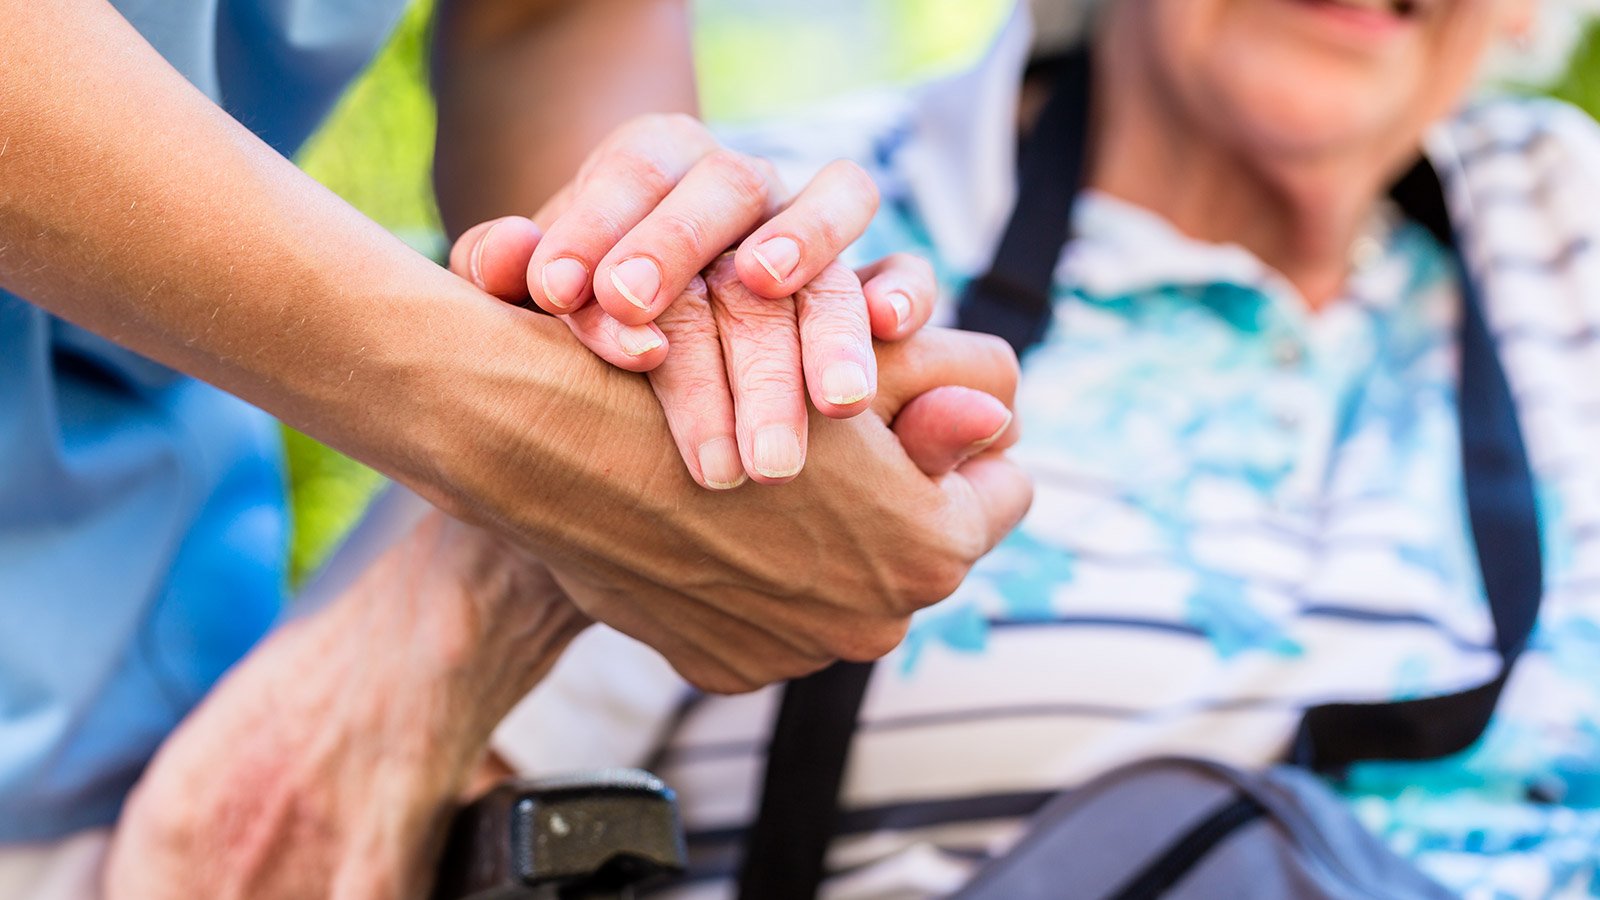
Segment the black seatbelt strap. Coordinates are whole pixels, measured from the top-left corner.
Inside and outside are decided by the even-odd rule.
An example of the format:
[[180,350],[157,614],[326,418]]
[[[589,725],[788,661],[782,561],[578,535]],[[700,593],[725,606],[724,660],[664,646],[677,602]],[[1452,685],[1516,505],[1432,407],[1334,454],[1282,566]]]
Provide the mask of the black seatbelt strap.
[[747,840],[740,875],[739,897],[746,900],[811,900],[825,875],[825,854],[837,829],[838,797],[861,702],[873,669],[872,663],[840,662],[812,675],[791,682],[785,687],[769,747],[758,815]]
[[[1496,634],[1499,671],[1489,682],[1455,694],[1400,702],[1320,705],[1306,711],[1291,749],[1291,762],[1334,774],[1359,760],[1416,760],[1438,758],[1465,749],[1484,732],[1512,667],[1532,632],[1542,595],[1542,563],[1532,476],[1509,385],[1488,327],[1477,283],[1463,262],[1437,173],[1422,159],[1390,191],[1399,207],[1455,253],[1462,295],[1459,398],[1462,458],[1469,523]],[[838,820],[839,787],[871,665],[850,662],[790,683],[785,690],[769,754],[760,810],[749,840],[740,886],[740,900],[812,900],[824,875],[824,856]],[[989,272],[969,285],[960,309],[961,327],[1001,335],[1021,354],[1042,339],[1049,324],[1054,270],[1069,233],[1072,202],[1081,184],[1090,91],[1088,55],[1080,50],[1068,59],[1038,126],[1019,154],[1019,198]]]
[[1016,202],[988,272],[970,283],[958,308],[958,324],[962,329],[993,334],[1007,340],[1019,356],[1042,339],[1049,322],[1054,274],[1061,250],[1069,238],[1072,204],[1082,185],[1089,123],[1091,60],[1087,48],[1077,48],[1062,58],[1048,99],[1032,132],[1019,148]]
[[1496,649],[1502,660],[1496,677],[1482,685],[1455,694],[1389,703],[1324,705],[1306,710],[1291,756],[1291,761],[1328,774],[1364,759],[1413,760],[1440,758],[1468,748],[1486,729],[1510,671],[1532,632],[1543,593],[1543,577],[1534,483],[1518,421],[1514,399],[1484,314],[1480,291],[1460,252],[1437,173],[1422,159],[1395,186],[1390,194],[1405,212],[1455,253],[1463,302],[1459,339],[1461,365],[1459,387],[1461,453],[1469,523],[1495,630]]

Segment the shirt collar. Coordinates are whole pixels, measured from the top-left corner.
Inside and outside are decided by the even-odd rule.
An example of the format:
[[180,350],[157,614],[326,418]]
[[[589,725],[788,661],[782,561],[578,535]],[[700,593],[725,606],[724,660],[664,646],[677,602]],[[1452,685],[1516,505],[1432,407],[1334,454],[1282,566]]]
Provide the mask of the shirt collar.
[[[1057,284],[1069,285],[1075,294],[1087,300],[1107,300],[1162,288],[1228,285],[1258,292],[1298,317],[1307,309],[1296,288],[1283,276],[1241,245],[1212,243],[1192,238],[1152,211],[1090,188],[1078,196],[1072,214],[1075,239],[1066,246],[1056,273]],[[1419,229],[1405,225],[1390,204],[1385,203],[1374,215],[1362,239],[1370,247],[1357,262],[1346,285],[1346,296],[1366,307],[1384,307],[1399,301],[1418,264],[1415,241],[1424,239]]]

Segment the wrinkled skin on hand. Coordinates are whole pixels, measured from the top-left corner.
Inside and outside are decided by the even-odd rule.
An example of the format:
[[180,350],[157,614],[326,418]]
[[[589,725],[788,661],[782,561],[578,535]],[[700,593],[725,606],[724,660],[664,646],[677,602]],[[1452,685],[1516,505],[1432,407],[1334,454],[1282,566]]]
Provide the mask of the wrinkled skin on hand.
[[298,900],[316,897],[381,900],[427,897],[447,820],[499,719],[545,673],[569,641],[589,623],[563,596],[541,564],[502,540],[434,512],[329,606],[283,626],[234,668],[164,744],[133,793],[118,823],[103,886],[109,900],[153,900],[204,897],[220,900]]

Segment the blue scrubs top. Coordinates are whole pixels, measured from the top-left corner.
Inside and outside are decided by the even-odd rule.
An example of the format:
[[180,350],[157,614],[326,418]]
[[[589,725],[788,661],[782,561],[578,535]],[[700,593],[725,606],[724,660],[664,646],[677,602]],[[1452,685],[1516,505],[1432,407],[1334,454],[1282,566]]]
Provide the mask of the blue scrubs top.
[[[221,674],[267,631],[283,603],[286,519],[280,440],[272,419],[247,404],[89,334],[12,295],[0,292],[0,843],[49,839],[114,821],[123,799],[160,742]],[[187,78],[280,152],[290,154],[305,140],[348,82],[374,54],[405,8],[405,0],[113,0],[122,13]]]

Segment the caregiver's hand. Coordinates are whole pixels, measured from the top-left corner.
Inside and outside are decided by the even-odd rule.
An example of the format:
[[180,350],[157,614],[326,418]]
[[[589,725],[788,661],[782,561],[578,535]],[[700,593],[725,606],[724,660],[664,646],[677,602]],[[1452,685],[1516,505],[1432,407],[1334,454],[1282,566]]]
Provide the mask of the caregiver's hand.
[[[561,317],[587,347],[614,365],[637,372],[652,369],[651,379],[690,473],[704,486],[715,489],[736,488],[748,475],[764,483],[779,483],[795,476],[803,465],[807,440],[806,395],[822,415],[842,419],[864,412],[876,391],[877,371],[870,341],[900,339],[920,328],[931,314],[937,288],[930,266],[912,255],[894,254],[854,274],[832,263],[791,298],[766,299],[749,290],[737,275],[734,253],[716,258],[703,277],[697,276],[652,327],[623,325],[594,303]],[[523,278],[541,245],[541,230],[527,218],[505,217],[469,228],[455,244],[449,260],[452,270],[510,303],[527,304],[530,280]]]
[[749,289],[768,299],[786,298],[813,279],[864,231],[878,208],[877,187],[860,167],[842,159],[825,167],[792,198],[767,161],[722,147],[697,119],[683,114],[650,114],[633,118],[611,132],[585,159],[574,178],[533,216],[547,231],[529,263],[527,277],[533,301],[552,314],[572,313],[592,299],[620,323],[639,325],[652,321],[678,298],[697,274],[730,247],[737,246],[737,270]]
[[[588,366],[569,368],[563,386],[592,411],[585,419],[539,415],[539,398],[502,393],[490,415],[464,410],[481,428],[459,438],[476,448],[472,465],[445,478],[459,510],[549,551],[541,554],[565,592],[586,613],[656,648],[690,681],[707,690],[733,693],[812,671],[837,658],[870,659],[890,650],[902,637],[912,613],[951,594],[974,562],[1012,529],[1031,501],[1031,484],[1022,470],[991,449],[1008,435],[1017,367],[1009,346],[994,337],[926,328],[908,340],[878,347],[881,388],[869,414],[836,421],[813,415],[807,477],[759,491],[706,492],[684,475],[665,420],[645,381],[590,357]],[[559,469],[525,465],[515,448],[515,438],[530,426],[562,454]],[[975,403],[986,419],[951,442],[938,406],[948,402]],[[507,330],[561,327],[546,317],[503,306]],[[540,507],[516,502],[534,486],[551,500]],[[931,477],[920,468],[941,456],[954,470]],[[938,442],[960,446],[954,453],[929,448]],[[552,510],[579,510],[586,516],[552,516]],[[517,354],[499,353],[484,358],[512,362]],[[498,379],[481,368],[467,377]],[[462,396],[491,397],[476,389]]]

